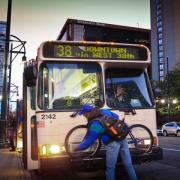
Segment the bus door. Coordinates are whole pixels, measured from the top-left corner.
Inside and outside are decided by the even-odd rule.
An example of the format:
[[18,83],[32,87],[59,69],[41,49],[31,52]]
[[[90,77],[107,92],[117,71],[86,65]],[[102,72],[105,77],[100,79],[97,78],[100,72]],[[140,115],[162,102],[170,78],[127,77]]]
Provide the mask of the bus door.
[[38,155],[37,136],[37,131],[36,112],[36,88],[37,74],[37,70],[36,66],[29,66],[25,67],[24,71],[23,90],[23,158],[24,168],[29,169],[37,169],[38,165]]

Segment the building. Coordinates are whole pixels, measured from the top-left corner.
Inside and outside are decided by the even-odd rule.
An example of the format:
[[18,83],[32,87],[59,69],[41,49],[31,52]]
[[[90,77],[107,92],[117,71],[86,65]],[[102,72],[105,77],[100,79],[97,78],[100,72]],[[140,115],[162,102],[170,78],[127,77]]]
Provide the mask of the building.
[[2,108],[2,98],[3,92],[2,94],[3,88],[3,68],[5,56],[5,43],[6,27],[6,22],[0,21],[0,146],[1,148],[4,142],[4,140],[5,128],[4,130],[5,125],[5,121],[2,120],[1,118],[2,118],[1,114]]
[[[2,94],[3,78],[3,68],[4,60],[5,56],[4,58],[5,46],[5,42],[6,26],[6,22],[0,21],[0,99],[2,98]],[[1,105],[0,103],[0,107],[1,109]]]
[[180,1],[178,0],[152,0],[150,1],[151,13],[151,39],[152,47],[151,45],[152,57],[152,78],[155,80],[163,80],[168,71],[172,70],[176,63],[180,61],[180,38],[179,34],[180,30],[180,10],[179,12],[180,5]]
[[57,39],[59,40],[80,41],[84,41],[82,40],[89,41],[100,41],[109,42],[126,43],[139,44],[143,44],[149,47],[150,47],[150,30],[148,29],[136,28],[132,27],[124,26],[109,24],[87,21],[72,19],[67,19],[67,20],[60,33]]

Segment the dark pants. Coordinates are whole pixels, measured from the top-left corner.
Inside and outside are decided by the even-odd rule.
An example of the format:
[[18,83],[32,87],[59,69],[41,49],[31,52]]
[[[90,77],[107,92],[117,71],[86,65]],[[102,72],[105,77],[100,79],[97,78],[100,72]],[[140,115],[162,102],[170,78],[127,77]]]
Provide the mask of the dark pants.
[[10,140],[10,148],[15,149],[14,140],[12,137]]

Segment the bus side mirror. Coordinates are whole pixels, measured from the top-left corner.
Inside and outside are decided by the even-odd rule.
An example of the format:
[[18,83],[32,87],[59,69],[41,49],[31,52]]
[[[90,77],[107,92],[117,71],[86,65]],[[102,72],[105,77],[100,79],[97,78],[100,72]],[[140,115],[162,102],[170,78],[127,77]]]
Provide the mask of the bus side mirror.
[[30,86],[35,86],[36,85],[36,81],[38,74],[38,70],[36,65],[34,64],[32,64],[30,65],[26,67],[25,66],[24,72],[24,76],[27,86],[32,87]]

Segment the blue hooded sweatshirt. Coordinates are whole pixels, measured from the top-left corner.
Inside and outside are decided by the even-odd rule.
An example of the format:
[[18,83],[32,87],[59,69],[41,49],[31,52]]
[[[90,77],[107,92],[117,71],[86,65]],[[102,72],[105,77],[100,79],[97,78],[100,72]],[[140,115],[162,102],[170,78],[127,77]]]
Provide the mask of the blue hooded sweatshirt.
[[[83,143],[82,141],[77,148],[77,150],[82,150],[86,149],[93,144],[100,135],[101,135],[101,138],[104,144],[108,144],[108,143],[113,141],[113,139],[107,134],[105,129],[101,124],[98,119],[98,116],[97,119],[93,120],[88,123],[88,130],[84,140],[83,139]],[[114,119],[119,119],[119,116],[116,114],[112,112],[107,109],[102,109],[100,110],[102,115],[107,115],[105,116],[116,118]]]

